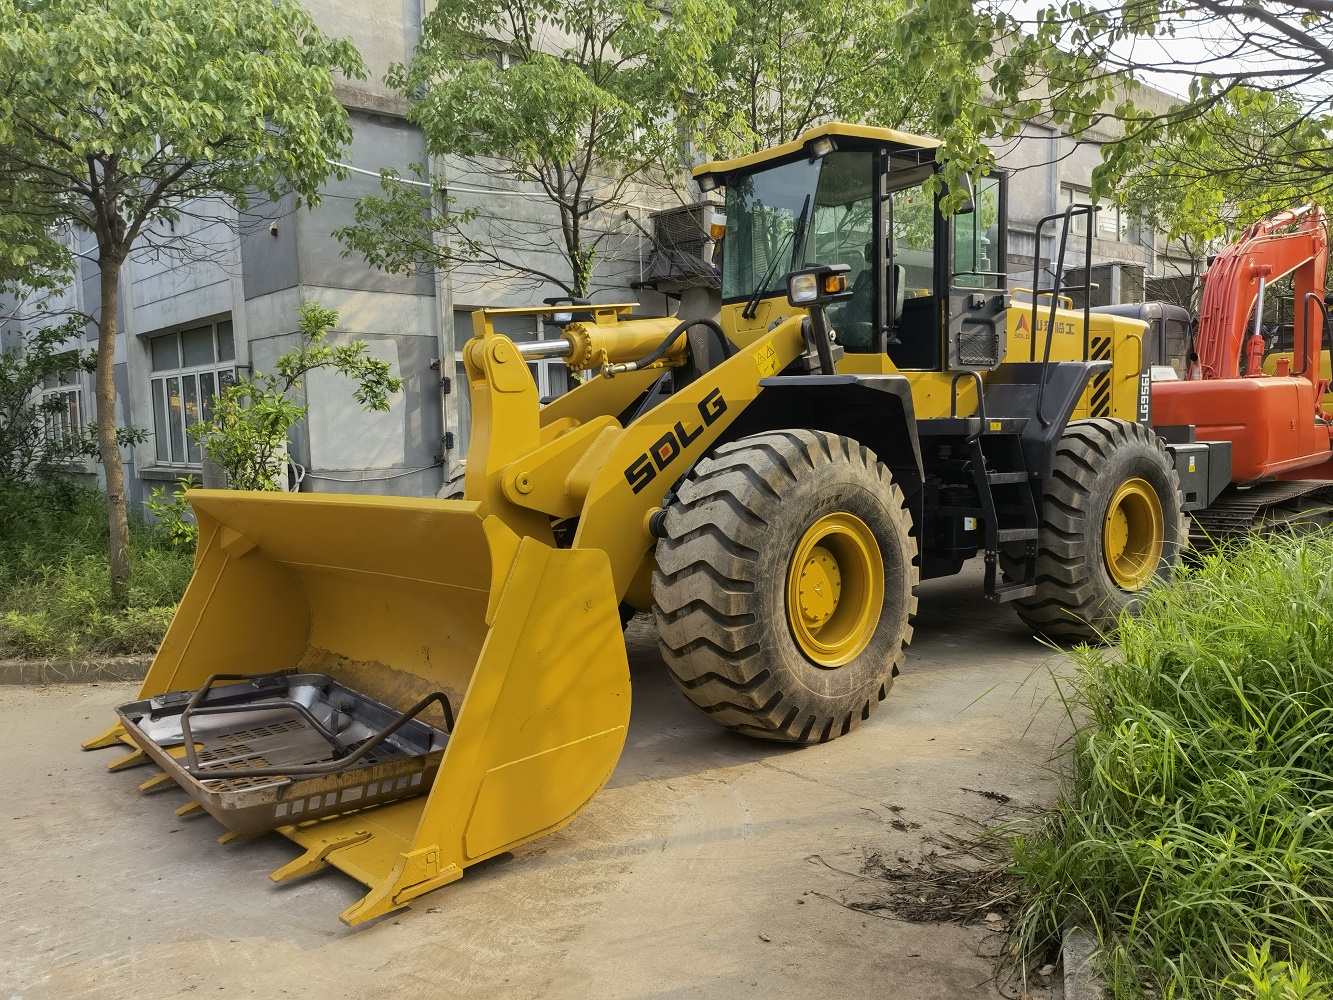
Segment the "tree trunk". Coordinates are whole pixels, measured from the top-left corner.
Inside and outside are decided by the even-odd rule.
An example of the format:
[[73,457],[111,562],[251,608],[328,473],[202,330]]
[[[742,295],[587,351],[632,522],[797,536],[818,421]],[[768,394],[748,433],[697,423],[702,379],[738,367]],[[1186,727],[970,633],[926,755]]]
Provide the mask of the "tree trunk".
[[114,365],[117,330],[119,276],[122,263],[119,259],[99,256],[101,303],[98,323],[99,337],[96,374],[96,405],[99,452],[105,475],[109,533],[110,592],[112,604],[119,609],[128,603],[131,572],[128,519],[124,490],[124,473],[116,435]]

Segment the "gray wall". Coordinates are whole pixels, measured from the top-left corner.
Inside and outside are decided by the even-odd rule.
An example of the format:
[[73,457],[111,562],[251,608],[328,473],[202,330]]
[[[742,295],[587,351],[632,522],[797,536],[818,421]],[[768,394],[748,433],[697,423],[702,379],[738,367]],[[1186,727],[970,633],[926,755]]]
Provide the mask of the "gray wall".
[[[1014,140],[994,145],[998,168],[1008,173],[1009,222],[1010,226],[1007,267],[1011,286],[1032,287],[1034,256],[1038,267],[1037,279],[1044,286],[1050,286],[1054,259],[1058,254],[1060,223],[1046,226],[1040,248],[1035,245],[1036,229],[1041,218],[1064,210],[1063,187],[1068,184],[1085,191],[1090,188],[1093,170],[1101,161],[1100,147],[1090,142],[1078,143],[1054,129],[1028,124]],[[1094,233],[1092,241],[1093,265],[1113,262],[1137,265],[1151,271],[1155,262],[1155,246],[1161,242],[1154,234],[1140,234],[1138,225],[1130,224],[1123,239],[1100,239]],[[1082,268],[1086,244],[1084,237],[1072,234],[1066,249],[1066,269]]]

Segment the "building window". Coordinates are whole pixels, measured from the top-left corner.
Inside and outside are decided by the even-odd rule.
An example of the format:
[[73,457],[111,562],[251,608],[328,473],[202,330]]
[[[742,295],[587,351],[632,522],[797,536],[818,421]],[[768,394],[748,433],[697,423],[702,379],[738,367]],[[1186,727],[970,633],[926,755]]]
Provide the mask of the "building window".
[[211,418],[213,399],[218,392],[235,382],[235,355],[233,329],[229,319],[150,338],[151,367],[150,394],[152,399],[156,462],[168,465],[196,465],[202,462],[202,451],[190,431],[199,421]]
[[[1099,239],[1113,241],[1124,241],[1128,232],[1127,218],[1123,216],[1119,207],[1113,204],[1102,204],[1095,215],[1096,223],[1095,236]],[[1089,189],[1083,188],[1068,184],[1061,184],[1061,210],[1076,204],[1092,204]],[[1088,233],[1088,220],[1086,215],[1078,215],[1070,220],[1070,234],[1084,236]]]
[[[44,381],[41,396],[42,410],[45,416],[44,432],[48,441],[59,442],[81,433],[86,423],[83,401],[83,388],[78,368],[72,367],[57,374],[47,376]],[[68,360],[75,360],[72,353]]]
[[[1089,190],[1064,183],[1061,187],[1061,198],[1060,209],[1064,210],[1072,205],[1081,204],[1085,205],[1091,203]],[[1088,230],[1087,223],[1088,219],[1086,215],[1081,214],[1073,217],[1070,221],[1070,234],[1085,236]]]
[[1120,208],[1114,205],[1102,205],[1096,217],[1097,221],[1097,237],[1104,240],[1123,241],[1126,235],[1126,229]]

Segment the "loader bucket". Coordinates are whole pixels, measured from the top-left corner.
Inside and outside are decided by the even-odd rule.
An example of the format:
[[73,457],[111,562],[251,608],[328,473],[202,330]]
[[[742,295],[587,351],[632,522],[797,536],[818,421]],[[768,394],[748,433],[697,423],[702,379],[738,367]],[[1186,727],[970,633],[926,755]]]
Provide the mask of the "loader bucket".
[[[211,675],[295,671],[300,675],[327,675],[340,686],[401,713],[436,691],[444,694],[455,718],[433,781],[416,796],[276,828],[306,852],[271,876],[276,881],[333,866],[362,881],[371,891],[341,915],[351,925],[379,916],[461,876],[465,867],[562,827],[576,816],[608,780],[624,744],[630,701],[628,667],[609,562],[601,550],[563,550],[517,535],[474,502],[403,498],[194,490],[189,493],[201,531],[194,575],[140,692],[139,699],[200,689]],[[85,744],[89,748],[144,738],[120,726]],[[142,749],[112,767],[146,762]]]

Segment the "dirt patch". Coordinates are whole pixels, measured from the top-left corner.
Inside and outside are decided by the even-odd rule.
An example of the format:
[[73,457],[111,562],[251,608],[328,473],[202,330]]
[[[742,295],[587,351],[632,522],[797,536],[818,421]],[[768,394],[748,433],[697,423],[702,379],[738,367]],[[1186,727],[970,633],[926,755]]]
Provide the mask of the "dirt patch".
[[857,879],[857,889],[843,894],[843,899],[817,894],[853,911],[908,923],[980,926],[987,932],[976,953],[994,963],[994,986],[999,995],[1010,1000],[1046,1000],[1061,995],[1057,953],[1028,957],[1024,963],[1014,961],[1011,932],[1022,908],[1021,881],[1011,869],[1012,857],[1009,840],[982,832],[971,840],[948,835],[923,838],[924,854],[915,859],[899,855],[891,857],[876,851],[866,852],[858,871],[838,868],[817,855],[806,859]]
[[997,837],[983,837],[970,841],[959,838],[928,837],[922,842],[930,848],[916,861],[904,856],[888,857],[878,851],[867,852],[858,871],[839,869],[815,855],[807,860],[859,878],[860,893],[837,902],[851,909],[916,922],[946,922],[967,925],[983,924],[995,931],[1007,931],[1019,907],[1019,878],[1009,870],[1011,857],[1008,844]]

